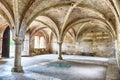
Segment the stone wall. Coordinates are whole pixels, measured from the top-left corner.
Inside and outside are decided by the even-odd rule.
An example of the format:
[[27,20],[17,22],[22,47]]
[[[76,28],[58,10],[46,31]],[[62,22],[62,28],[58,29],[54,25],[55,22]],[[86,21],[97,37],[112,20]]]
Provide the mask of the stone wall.
[[[75,44],[67,43],[63,43],[62,48],[62,52],[66,54],[75,55],[79,55],[92,56],[107,57],[112,57],[114,54],[114,43],[113,42],[105,43],[107,42],[102,42],[97,44],[98,48],[97,46],[96,52],[93,52],[93,48],[92,50],[93,46],[92,48],[91,43],[84,42],[80,42]],[[58,49],[58,47],[57,43],[52,43],[52,44],[53,53],[56,53]],[[110,46],[105,46],[108,44]]]
[[47,49],[43,48],[39,48],[41,49],[33,49],[31,53],[31,56],[39,55],[48,54],[48,53]]
[[120,78],[119,73],[120,75],[119,70],[116,63],[116,59],[114,58],[109,58],[109,61],[106,74],[106,80],[120,80]]
[[[89,29],[84,31],[79,34],[77,41],[74,40],[73,37],[68,34],[65,37],[64,41],[62,45],[62,52],[66,54],[79,55],[91,56],[106,57],[110,57],[114,56],[115,50],[115,46],[114,39],[113,41],[110,35],[108,35],[110,34],[98,28],[94,28],[96,29]],[[52,43],[52,47],[53,53],[56,53],[57,52],[58,48],[57,42],[54,40]]]
[[[22,50],[22,56],[29,56],[29,42],[30,44],[29,40],[30,42],[30,37],[28,33],[27,35],[26,33],[25,38],[23,45],[23,50],[22,48],[23,52]],[[32,44],[32,46],[33,46],[33,45]]]
[[[29,49],[30,47],[29,55],[34,56],[36,55],[47,54],[49,53],[48,48],[49,44],[45,44],[45,48],[35,48],[34,43],[35,39],[34,41],[34,37],[33,36],[30,40],[30,44]],[[38,44],[40,44],[39,42]]]

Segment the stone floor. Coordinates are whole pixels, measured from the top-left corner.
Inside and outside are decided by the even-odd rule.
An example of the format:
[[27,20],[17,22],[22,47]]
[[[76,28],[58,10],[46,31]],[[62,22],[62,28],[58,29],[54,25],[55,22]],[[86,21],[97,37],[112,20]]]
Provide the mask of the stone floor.
[[[57,55],[55,54],[50,54],[48,55],[43,55],[31,57],[22,57],[22,64],[24,69],[24,73],[15,73],[11,72],[11,68],[13,67],[14,60],[13,58],[9,59],[1,59],[0,62],[0,80],[106,80],[107,68],[109,60],[110,59],[104,58],[89,57],[79,56],[63,55],[64,60],[62,61],[58,61],[57,59]],[[108,78],[111,80],[114,80],[112,79]]]

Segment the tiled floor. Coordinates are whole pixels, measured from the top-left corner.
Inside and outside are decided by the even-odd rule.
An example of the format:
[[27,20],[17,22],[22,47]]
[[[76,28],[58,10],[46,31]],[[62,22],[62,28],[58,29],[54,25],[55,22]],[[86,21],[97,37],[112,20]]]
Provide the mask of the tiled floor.
[[43,55],[31,57],[23,57],[22,60],[22,64],[24,68],[24,73],[12,73],[11,70],[12,66],[13,68],[13,63],[14,63],[13,59],[4,59],[0,60],[0,80],[105,80],[106,76],[106,63],[108,63],[108,59],[107,58],[103,58],[87,57],[65,55],[63,56],[64,60],[62,61],[58,61],[57,59],[57,55],[55,54],[51,54],[47,55]]

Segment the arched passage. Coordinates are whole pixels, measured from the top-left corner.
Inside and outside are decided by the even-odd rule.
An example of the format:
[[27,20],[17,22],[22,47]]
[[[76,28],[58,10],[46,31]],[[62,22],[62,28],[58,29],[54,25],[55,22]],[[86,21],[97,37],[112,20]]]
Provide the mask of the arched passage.
[[8,26],[4,32],[3,37],[3,38],[2,42],[3,40],[2,45],[2,57],[4,57],[8,58],[10,55],[10,28]]

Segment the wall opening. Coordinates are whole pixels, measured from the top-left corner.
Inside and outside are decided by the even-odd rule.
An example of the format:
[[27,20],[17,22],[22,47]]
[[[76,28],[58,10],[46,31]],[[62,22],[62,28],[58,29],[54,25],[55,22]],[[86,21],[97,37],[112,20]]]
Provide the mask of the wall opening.
[[46,48],[46,43],[44,37],[40,37],[40,48]]
[[40,48],[40,43],[39,40],[40,42],[39,38],[40,40],[39,36],[35,36],[34,39],[34,48]]
[[15,44],[12,38],[12,31],[10,31],[10,57],[14,57],[15,53]]
[[11,28],[7,27],[3,34],[3,38],[2,42],[3,40],[2,45],[2,57],[7,58],[11,57],[10,56],[10,29]]
[[41,48],[46,48],[46,42],[43,36],[42,37],[36,36],[34,38],[34,48],[40,49]]

